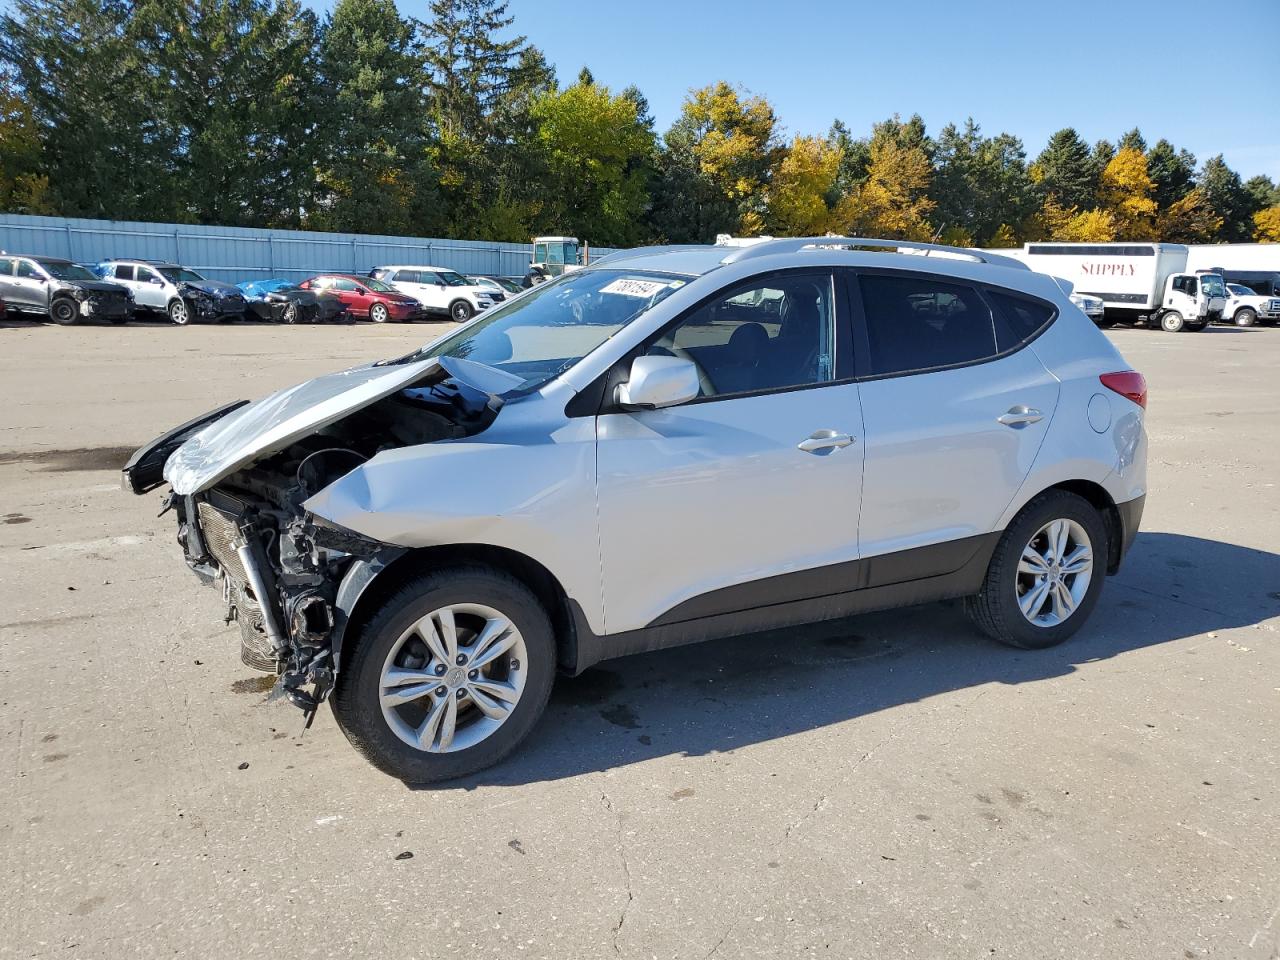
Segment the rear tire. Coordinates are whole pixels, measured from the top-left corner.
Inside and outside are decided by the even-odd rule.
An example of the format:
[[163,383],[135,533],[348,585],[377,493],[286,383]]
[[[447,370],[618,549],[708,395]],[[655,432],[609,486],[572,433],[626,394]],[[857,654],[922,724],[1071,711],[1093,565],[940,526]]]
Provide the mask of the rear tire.
[[1160,326],[1165,332],[1174,333],[1180,332],[1184,330],[1186,326],[1186,322],[1181,313],[1175,310],[1170,310],[1161,315],[1160,322]]
[[1235,325],[1239,327],[1251,327],[1255,325],[1258,319],[1256,311],[1251,308],[1246,307],[1237,311],[1233,318]]
[[79,305],[75,300],[65,297],[60,297],[51,303],[49,309],[49,318],[58,325],[69,326],[78,322],[80,316]]
[[[1062,643],[1083,626],[1097,602],[1102,587],[1109,550],[1106,524],[1095,507],[1078,495],[1061,490],[1050,490],[1039,495],[1024,507],[1005,530],[993,554],[981,592],[966,599],[966,612],[973,623],[990,637],[1008,645],[1026,649],[1043,649]],[[1052,549],[1038,552],[1052,562],[1047,569],[1057,573],[1080,545],[1087,546],[1090,562],[1088,579],[1079,591],[1072,590],[1080,575],[1064,573],[1060,581],[1068,593],[1076,592],[1070,612],[1055,621],[1058,609],[1051,583],[1044,595],[1044,605],[1032,611],[1043,614],[1045,622],[1034,622],[1021,605],[1031,600],[1038,579],[1024,559],[1044,529],[1062,521],[1073,532],[1065,543],[1073,545],[1062,557],[1051,556]]]
[[[498,763],[527,737],[544,711],[556,669],[556,645],[547,613],[529,588],[510,575],[488,567],[468,565],[434,571],[411,580],[393,594],[359,630],[343,663],[331,701],[336,721],[354,747],[378,769],[409,784],[425,784],[462,777]],[[438,663],[426,644],[413,647],[415,626],[442,611],[481,607],[498,614],[514,629],[525,654],[518,660],[511,649],[504,653],[498,682],[520,687],[517,699],[493,729],[484,726],[492,717],[458,687],[468,682],[454,675],[454,663]],[[442,731],[449,721],[446,717],[439,729],[427,734],[429,748],[412,746],[405,736],[426,728],[436,708],[446,710],[456,697],[454,746],[445,745]],[[482,644],[475,634],[467,637],[463,613],[458,615],[455,649],[464,654]],[[400,681],[400,687],[387,683],[388,670],[416,670],[431,676],[426,683]],[[414,695],[386,706],[388,689]],[[467,677],[469,667],[463,664],[459,670]],[[423,711],[421,726],[415,710]],[[522,679],[509,671],[522,671]],[[421,693],[415,686],[431,688]]]

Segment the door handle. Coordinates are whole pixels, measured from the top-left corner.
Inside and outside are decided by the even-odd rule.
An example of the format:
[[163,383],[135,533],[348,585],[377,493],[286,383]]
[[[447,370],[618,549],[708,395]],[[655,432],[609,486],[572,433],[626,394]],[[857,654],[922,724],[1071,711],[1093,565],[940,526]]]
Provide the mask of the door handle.
[[799,450],[811,453],[819,453],[845,447],[855,442],[855,438],[847,434],[840,434],[833,430],[827,429],[814,432],[811,436],[801,441],[797,446]]
[[1006,426],[1017,427],[1038,422],[1043,419],[1043,415],[1039,410],[1022,405],[1016,405],[1003,414],[996,418],[998,422]]

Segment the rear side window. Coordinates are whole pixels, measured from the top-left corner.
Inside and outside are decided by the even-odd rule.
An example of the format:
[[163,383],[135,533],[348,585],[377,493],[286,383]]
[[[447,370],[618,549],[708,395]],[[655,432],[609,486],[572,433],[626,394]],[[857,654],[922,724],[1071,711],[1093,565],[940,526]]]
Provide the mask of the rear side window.
[[120,264],[115,266],[113,275],[115,279],[131,281],[134,280],[134,266]]
[[989,359],[999,353],[991,311],[975,289],[926,275],[908,277],[863,275],[859,277],[868,334],[870,372],[874,375],[886,375],[944,367]]
[[1056,317],[1056,309],[1044,301],[1033,300],[988,290],[988,295],[995,301],[1000,313],[996,326],[997,338],[1001,352],[1010,350],[1034,337]]
[[[396,272],[395,280],[399,282],[421,283],[424,282],[422,272],[418,270],[400,270]],[[388,279],[384,277],[380,279]]]
[[0,258],[0,276],[8,276],[13,274],[14,266],[14,260],[7,258]]

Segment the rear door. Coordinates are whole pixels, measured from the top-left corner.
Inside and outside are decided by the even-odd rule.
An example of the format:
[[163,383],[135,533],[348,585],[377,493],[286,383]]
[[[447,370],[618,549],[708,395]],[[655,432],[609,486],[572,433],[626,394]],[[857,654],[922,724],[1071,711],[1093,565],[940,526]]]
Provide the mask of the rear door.
[[0,300],[4,300],[11,307],[18,308],[18,304],[14,296],[13,283],[13,275],[16,262],[14,258],[0,257]]
[[19,258],[16,262],[15,273],[11,283],[12,298],[10,302],[25,310],[42,312],[48,309],[50,284],[48,279],[40,269],[31,261]]
[[[962,281],[921,272],[865,270],[847,275],[852,300],[859,305],[859,363],[862,385],[865,467],[859,541],[864,557],[945,544],[991,532],[1030,471],[1058,404],[1059,383],[1026,345],[1056,314],[1052,304],[1011,295],[998,298]],[[937,561],[945,566],[956,550],[922,551],[917,577],[953,572],[931,567]]]

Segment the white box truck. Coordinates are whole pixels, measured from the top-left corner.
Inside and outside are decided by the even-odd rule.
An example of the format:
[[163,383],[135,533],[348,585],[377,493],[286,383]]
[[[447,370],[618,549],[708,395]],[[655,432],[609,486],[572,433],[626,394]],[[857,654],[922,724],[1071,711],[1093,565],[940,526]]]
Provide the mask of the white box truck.
[[1044,243],[1026,243],[1022,258],[1032,270],[1067,280],[1077,292],[1102,299],[1105,312],[1098,325],[1106,327],[1122,320],[1133,322],[1145,319],[1149,328],[1159,327],[1166,331],[1199,330],[1221,318],[1227,300],[1224,279],[1216,273],[1188,271],[1188,247],[1180,244],[1154,243]]

